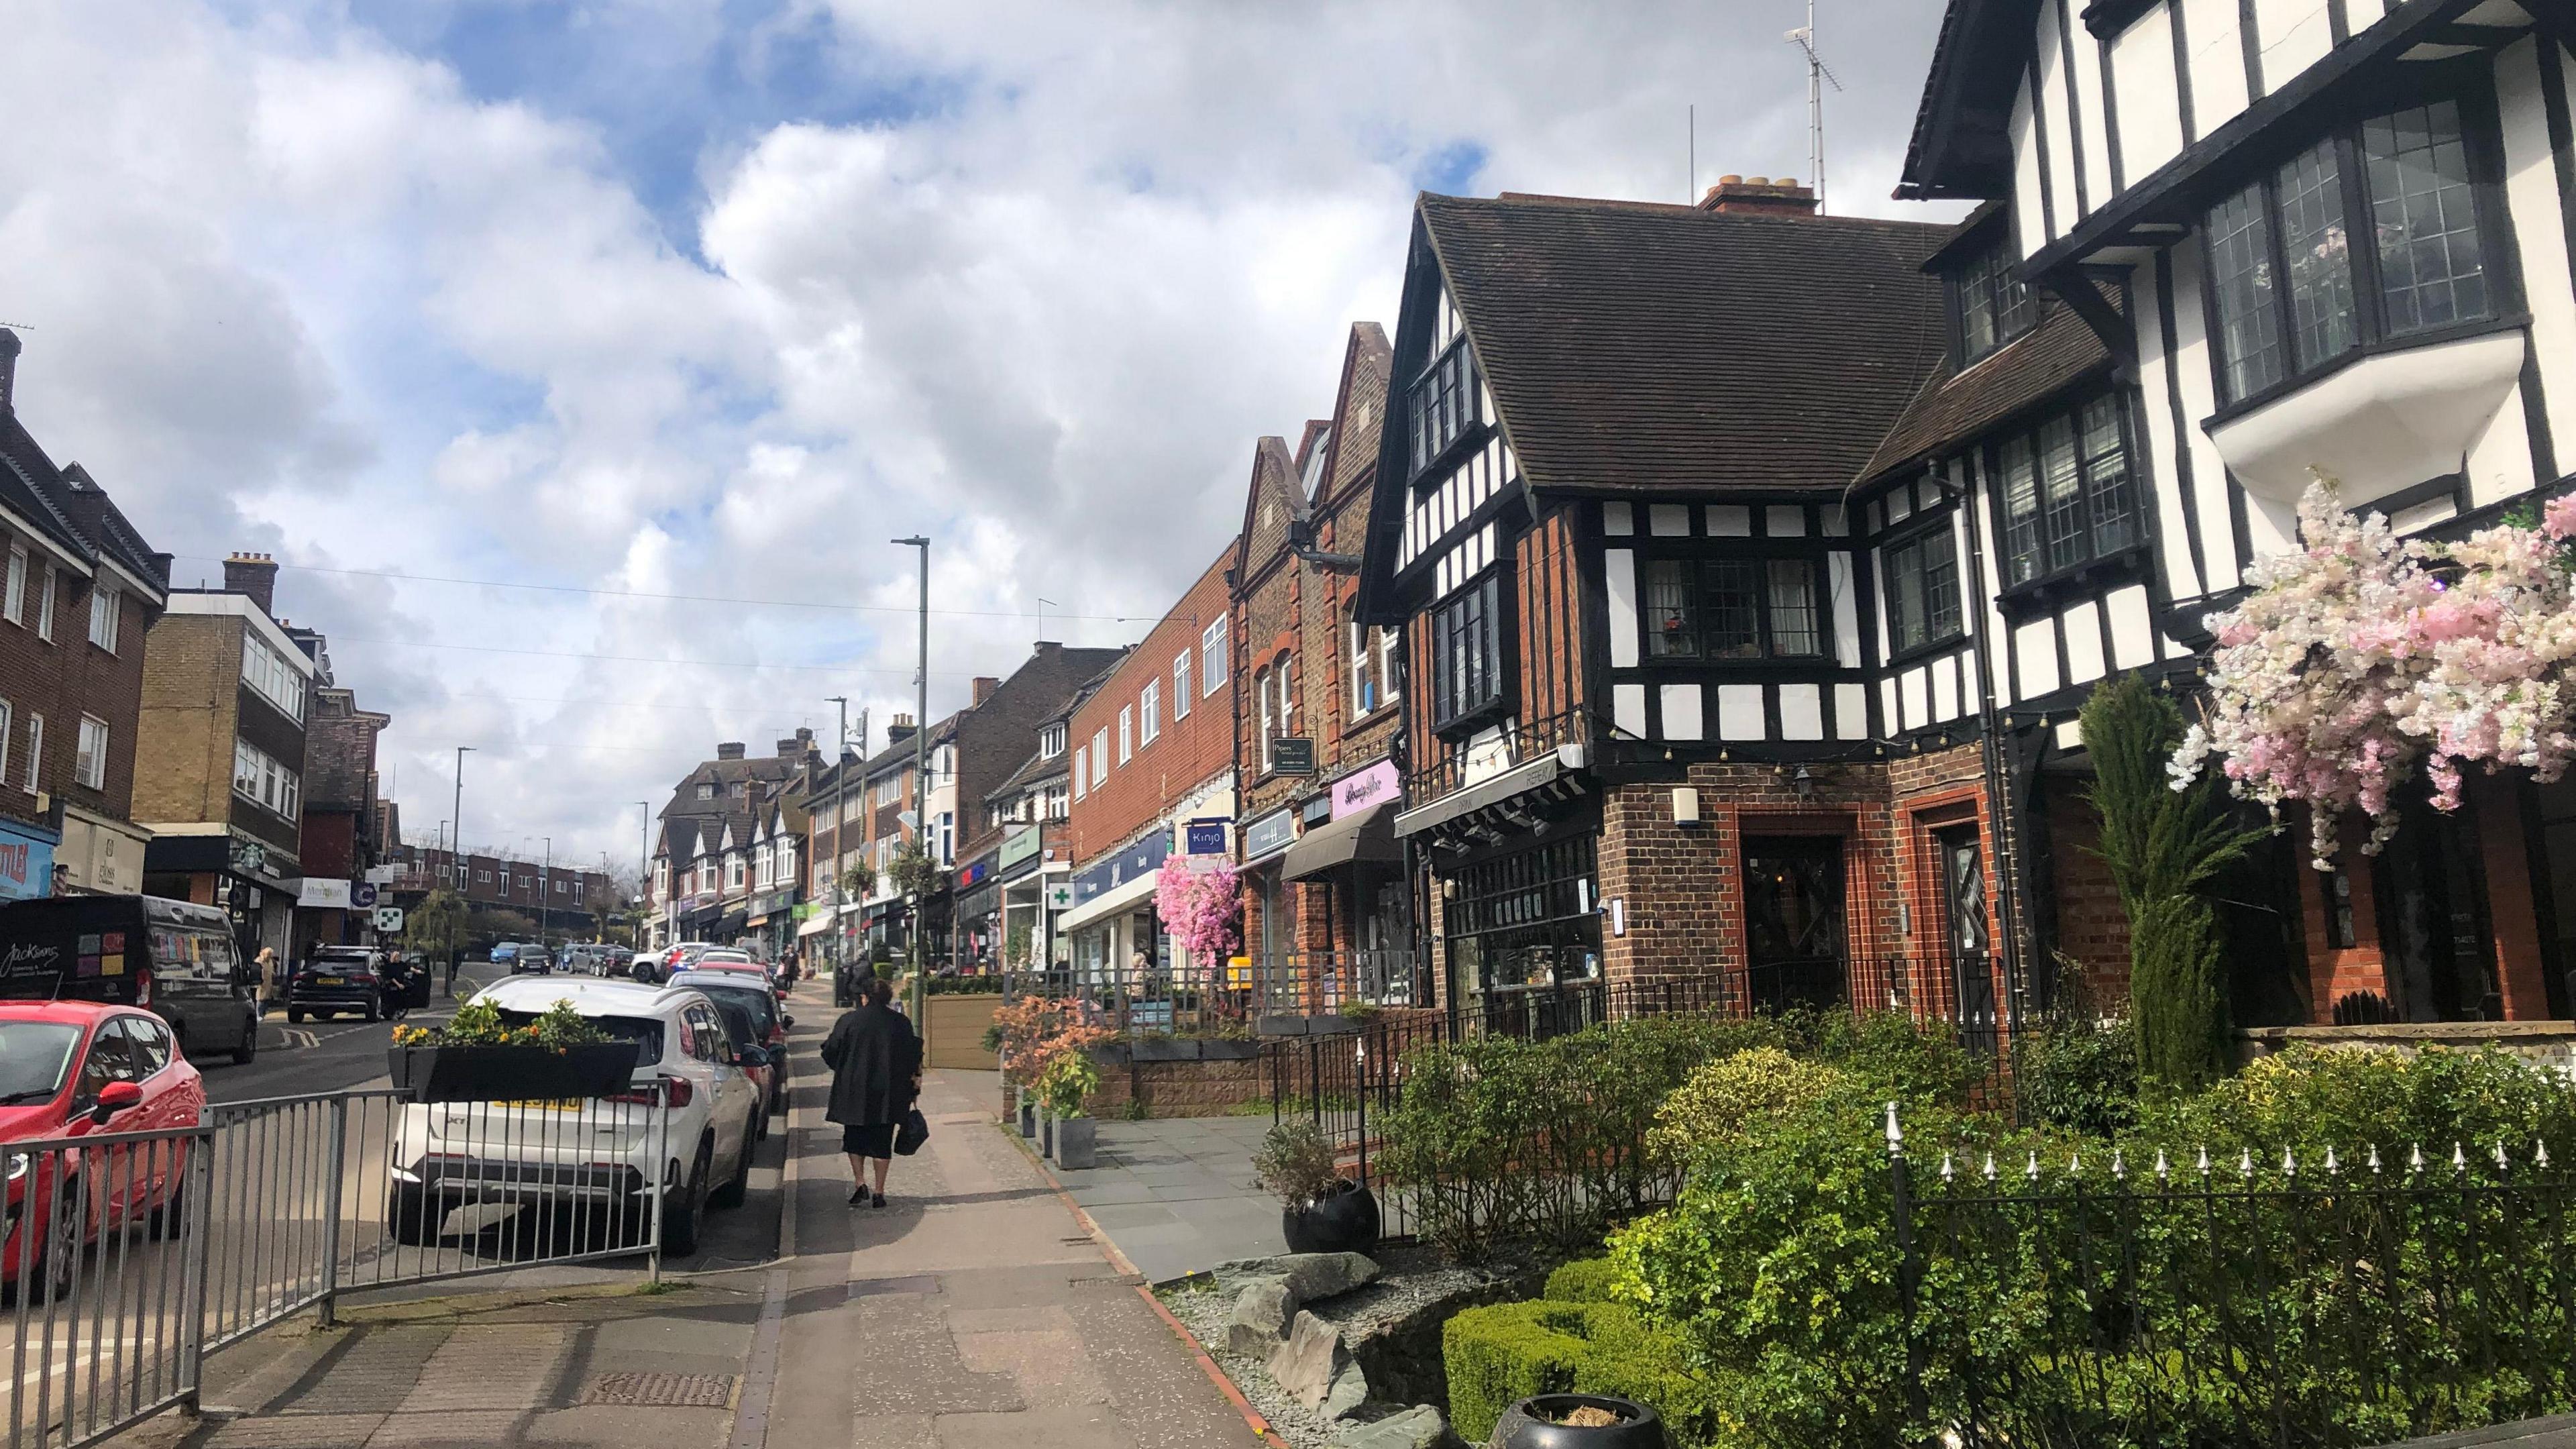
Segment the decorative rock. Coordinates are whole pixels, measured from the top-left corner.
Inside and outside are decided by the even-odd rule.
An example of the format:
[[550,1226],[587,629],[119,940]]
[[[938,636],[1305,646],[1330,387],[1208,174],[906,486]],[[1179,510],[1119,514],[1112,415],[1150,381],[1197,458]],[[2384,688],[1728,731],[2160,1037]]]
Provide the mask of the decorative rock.
[[1310,1410],[1320,1408],[1334,1387],[1341,1349],[1339,1329],[1307,1311],[1297,1312],[1288,1337],[1270,1354],[1267,1364],[1270,1373],[1280,1386]]
[[1367,1399],[1368,1387],[1364,1372],[1356,1362],[1346,1362],[1334,1375],[1321,1404],[1315,1407],[1326,1420],[1341,1420],[1358,1410]]
[[1446,1441],[1448,1427],[1439,1409],[1426,1404],[1370,1423],[1350,1426],[1341,1430],[1334,1442],[1341,1449],[1434,1449]]
[[1379,1264],[1361,1253],[1328,1253],[1290,1254],[1270,1260],[1270,1270],[1284,1277],[1292,1294],[1300,1304],[1317,1302],[1348,1292],[1374,1281],[1380,1274]]
[[1229,1351],[1248,1358],[1266,1359],[1286,1335],[1299,1303],[1282,1277],[1252,1280],[1241,1292],[1227,1321],[1225,1342]]

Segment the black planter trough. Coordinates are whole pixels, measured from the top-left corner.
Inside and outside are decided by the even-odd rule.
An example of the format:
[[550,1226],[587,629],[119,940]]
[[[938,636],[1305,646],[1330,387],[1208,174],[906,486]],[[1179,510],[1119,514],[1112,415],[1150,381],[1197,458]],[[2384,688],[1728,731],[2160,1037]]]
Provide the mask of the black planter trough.
[[389,1072],[394,1086],[415,1102],[572,1100],[604,1097],[626,1090],[638,1066],[638,1049],[631,1041],[579,1044],[558,1053],[537,1047],[419,1046],[388,1048]]
[[1344,1180],[1338,1183],[1335,1191],[1308,1202],[1287,1204],[1283,1209],[1283,1235],[1291,1252],[1343,1252],[1370,1253],[1377,1245],[1381,1230],[1380,1207],[1372,1192],[1364,1186]]
[[[1668,1441],[1659,1416],[1647,1405],[1612,1396],[1572,1393],[1535,1396],[1515,1403],[1499,1417],[1491,1443],[1497,1449],[1667,1449]],[[1570,1424],[1563,1421],[1588,1408],[1615,1420],[1605,1424]]]

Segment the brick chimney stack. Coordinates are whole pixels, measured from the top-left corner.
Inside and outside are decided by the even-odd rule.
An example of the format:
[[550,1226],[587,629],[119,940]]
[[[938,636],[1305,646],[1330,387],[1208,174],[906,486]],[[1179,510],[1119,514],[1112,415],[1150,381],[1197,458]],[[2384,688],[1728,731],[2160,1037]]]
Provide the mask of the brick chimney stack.
[[274,591],[278,566],[269,554],[237,552],[227,557],[224,563],[224,591],[245,595],[264,613],[274,618]]
[[18,357],[22,349],[22,342],[14,332],[0,327],[0,415],[14,411],[14,376]]
[[914,717],[908,713],[898,713],[893,715],[886,732],[886,743],[889,748],[909,740],[915,732]]
[[1754,214],[1799,217],[1814,217],[1818,203],[1815,193],[1792,178],[1747,177],[1731,174],[1722,176],[1716,185],[1709,188],[1699,205],[1701,209],[1727,214]]
[[721,761],[743,760],[746,756],[746,745],[741,742],[726,742],[718,744],[717,759]]
[[972,678],[972,705],[978,707],[982,706],[999,687],[1000,681],[997,677],[979,677]]

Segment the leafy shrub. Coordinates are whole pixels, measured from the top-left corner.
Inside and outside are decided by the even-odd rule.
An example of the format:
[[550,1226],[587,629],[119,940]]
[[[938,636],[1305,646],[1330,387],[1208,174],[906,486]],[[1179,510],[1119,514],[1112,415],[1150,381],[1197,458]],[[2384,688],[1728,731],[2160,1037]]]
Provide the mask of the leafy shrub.
[[1795,1104],[1830,1089],[1844,1076],[1834,1066],[1792,1057],[1778,1047],[1762,1046],[1710,1061],[1697,1068],[1657,1109],[1656,1124],[1647,1135],[1648,1150],[1661,1162],[1673,1168],[1686,1168],[1701,1147],[1716,1143],[1736,1143]]
[[2533,1142],[2576,1142],[2576,1096],[2562,1078],[2493,1045],[2468,1052],[2431,1047],[2412,1054],[2388,1049],[2329,1049],[2300,1045],[2250,1063],[2243,1071],[2199,1094],[2150,1107],[2136,1137],[2155,1145],[2183,1149],[2291,1148],[2303,1157],[2317,1157],[2329,1144],[2347,1157],[2358,1158],[2373,1146],[2399,1157],[2420,1143],[2428,1158],[2464,1143],[2472,1153],[2504,1143],[2526,1153]]
[[1051,1115],[1059,1119],[1083,1116],[1088,1099],[1100,1090],[1102,1083],[1101,1072],[1086,1052],[1065,1050],[1052,1057],[1038,1078],[1036,1088]]
[[1502,1412],[1517,1400],[1537,1394],[1569,1391],[1619,1395],[1650,1405],[1663,1417],[1678,1446],[1699,1446],[1717,1442],[1708,1388],[1690,1373],[1680,1336],[1645,1319],[1628,1307],[1615,1303],[1532,1300],[1462,1310],[1443,1325],[1443,1345],[1452,1426],[1469,1443],[1485,1442]]
[[980,975],[930,976],[926,983],[926,994],[931,995],[955,994],[960,995],[999,995],[1002,991],[1002,977],[997,974]]
[[1251,1160],[1260,1185],[1287,1204],[1311,1203],[1329,1193],[1339,1180],[1337,1152],[1333,1144],[1312,1120],[1290,1118],[1272,1127]]
[[2088,1135],[2107,1136],[2130,1129],[2138,1119],[2138,1068],[2134,1033],[2127,1021],[2077,1017],[2047,1022],[2016,1036],[2012,1056],[2014,1092],[2023,1119]]
[[1594,1257],[1566,1262],[1553,1270],[1546,1279],[1542,1297],[1562,1302],[1609,1302],[1613,1296],[1611,1289],[1618,1279],[1617,1267],[1608,1257]]
[[1801,1009],[1779,1018],[1785,1047],[1795,1055],[1830,1063],[1886,1100],[1956,1107],[1968,1105],[1970,1091],[1985,1077],[1985,1067],[1944,1028],[1920,1026],[1903,1013],[1884,1011],[1853,1012],[1839,1009]]

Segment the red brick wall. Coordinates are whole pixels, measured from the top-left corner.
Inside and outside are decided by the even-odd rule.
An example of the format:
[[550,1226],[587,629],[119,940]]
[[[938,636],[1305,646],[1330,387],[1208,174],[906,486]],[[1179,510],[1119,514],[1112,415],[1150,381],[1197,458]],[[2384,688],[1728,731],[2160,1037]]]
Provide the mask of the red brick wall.
[[[1228,773],[1235,754],[1235,729],[1227,691],[1205,694],[1204,664],[1198,653],[1203,628],[1227,612],[1229,600],[1224,571],[1232,556],[1231,546],[1204,572],[1072,718],[1072,743],[1086,749],[1097,730],[1108,730],[1108,774],[1091,782],[1083,798],[1071,806],[1069,838],[1074,861],[1085,862],[1124,843],[1214,778]],[[1118,761],[1117,720],[1120,708],[1136,711],[1142,689],[1149,680],[1161,681],[1161,733],[1151,744],[1139,744],[1125,764]],[[1184,648],[1192,652],[1192,709],[1185,719],[1173,719],[1172,664]],[[1245,668],[1243,641],[1230,642],[1229,680]],[[1142,734],[1140,715],[1134,732]]]
[[2047,787],[2046,814],[2058,952],[2077,967],[2095,1010],[2123,1012],[2130,989],[2130,926],[2107,863],[2099,857],[2100,817],[2073,782],[2049,781]]

